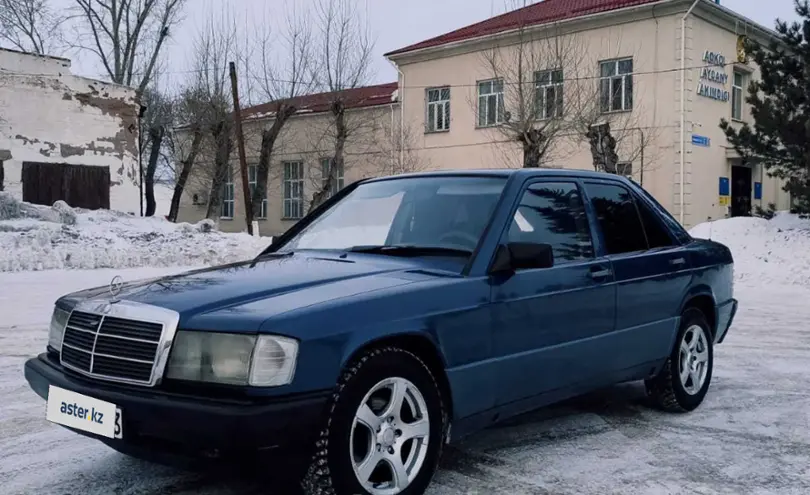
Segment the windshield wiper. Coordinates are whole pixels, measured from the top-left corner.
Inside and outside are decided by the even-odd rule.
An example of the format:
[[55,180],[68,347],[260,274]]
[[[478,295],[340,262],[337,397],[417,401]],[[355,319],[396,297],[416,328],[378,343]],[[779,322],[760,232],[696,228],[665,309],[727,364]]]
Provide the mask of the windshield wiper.
[[361,245],[348,248],[348,252],[377,254],[381,254],[393,256],[460,256],[467,257],[471,255],[473,251],[468,249],[437,246],[403,245]]

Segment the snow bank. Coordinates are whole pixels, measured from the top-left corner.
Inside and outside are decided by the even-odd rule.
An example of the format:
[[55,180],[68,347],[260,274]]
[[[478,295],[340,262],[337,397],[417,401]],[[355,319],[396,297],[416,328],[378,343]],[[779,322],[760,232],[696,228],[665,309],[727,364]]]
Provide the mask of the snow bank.
[[810,286],[810,221],[785,212],[780,212],[771,220],[749,217],[738,217],[699,224],[690,230],[692,237],[716,240],[728,246],[732,251],[735,261],[735,280],[749,284],[760,285],[774,283]]
[[244,234],[228,234],[217,231],[214,222],[205,220],[193,225],[188,223],[174,224],[161,217],[142,218],[114,211],[73,209],[63,202],[57,202],[52,208],[19,202],[7,194],[0,193],[0,272],[73,268],[93,269],[100,268],[197,266],[227,263],[247,259],[256,255],[272,241],[268,237],[257,238]]

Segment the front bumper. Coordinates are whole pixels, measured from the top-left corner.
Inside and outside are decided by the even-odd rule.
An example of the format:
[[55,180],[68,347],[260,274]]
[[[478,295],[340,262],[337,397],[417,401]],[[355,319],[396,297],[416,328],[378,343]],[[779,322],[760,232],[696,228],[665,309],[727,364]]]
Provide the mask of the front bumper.
[[737,312],[738,306],[738,302],[736,299],[732,299],[724,304],[719,306],[716,308],[717,320],[717,325],[715,343],[722,343],[725,338]]
[[75,432],[100,440],[117,450],[144,458],[143,452],[206,458],[219,458],[254,454],[262,451],[299,450],[303,453],[312,446],[329,395],[328,391],[292,397],[276,398],[213,399],[209,397],[177,394],[154,389],[144,389],[93,382],[63,371],[57,360],[44,353],[25,362],[25,377],[31,387],[38,395],[47,400],[49,384],[116,404],[122,411],[123,438],[114,440],[71,428]]

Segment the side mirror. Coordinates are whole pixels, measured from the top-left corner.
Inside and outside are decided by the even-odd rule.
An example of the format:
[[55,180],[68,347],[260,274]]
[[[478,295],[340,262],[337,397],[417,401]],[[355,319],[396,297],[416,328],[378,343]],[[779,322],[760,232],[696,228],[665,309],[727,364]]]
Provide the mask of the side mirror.
[[552,246],[548,244],[519,242],[499,245],[490,273],[505,273],[512,272],[523,269],[540,269],[553,267],[554,263]]

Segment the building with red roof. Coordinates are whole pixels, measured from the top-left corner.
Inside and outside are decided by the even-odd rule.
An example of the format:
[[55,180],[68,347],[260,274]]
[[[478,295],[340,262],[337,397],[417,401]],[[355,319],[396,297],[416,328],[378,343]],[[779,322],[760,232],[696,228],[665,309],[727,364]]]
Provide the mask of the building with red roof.
[[[398,67],[403,127],[421,130],[413,144],[421,158],[437,168],[469,168],[514,167],[537,163],[542,167],[600,169],[628,175],[640,183],[685,226],[727,216],[750,215],[754,206],[774,203],[782,210],[790,205],[779,181],[767,177],[761,164],[744,164],[727,143],[719,125],[721,117],[741,124],[752,120],[744,98],[748,82],[758,77],[758,70],[743,52],[743,40],[749,38],[768,44],[775,33],[734,12],[715,0],[546,0],[388,52],[385,56]],[[603,143],[610,147],[615,141],[615,155],[603,152]]]

